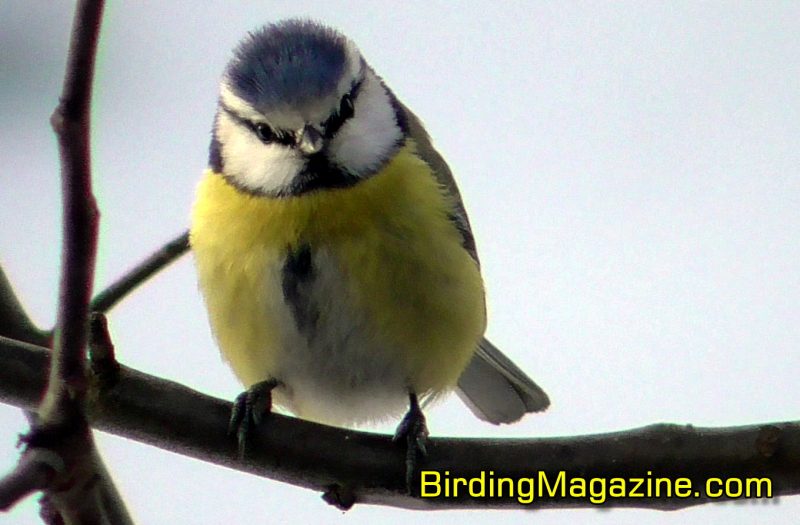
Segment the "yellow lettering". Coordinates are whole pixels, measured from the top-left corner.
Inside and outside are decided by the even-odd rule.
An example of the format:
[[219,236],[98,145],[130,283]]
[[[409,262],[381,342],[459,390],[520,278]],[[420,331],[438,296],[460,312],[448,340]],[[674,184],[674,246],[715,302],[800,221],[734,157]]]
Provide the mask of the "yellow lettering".
[[548,481],[547,473],[543,471],[539,471],[538,476],[538,482],[540,497],[545,490],[549,497],[556,497],[558,492],[560,493],[557,495],[563,498],[566,494],[565,479],[565,471],[561,471],[557,474],[555,482],[551,487]]
[[711,488],[712,484],[722,488],[722,482],[720,478],[709,478],[706,483],[706,494],[711,498],[718,498],[722,496],[723,492],[722,490],[714,491]]
[[640,489],[644,482],[644,478],[629,478],[629,482],[633,483],[633,487],[629,493],[628,492],[628,497],[644,497],[645,495],[640,490]]
[[[475,477],[470,479],[468,484],[469,492],[470,496],[474,498],[485,497],[485,471],[481,471],[480,477]],[[479,487],[479,491],[473,488],[476,481]]]
[[[746,493],[747,497],[755,497],[760,498],[764,497],[768,498],[772,498],[772,480],[769,478],[748,478],[747,480]],[[766,491],[762,493],[762,484],[766,484]],[[756,487],[755,495],[751,488],[754,483]]]
[[512,478],[501,478],[497,480],[497,497],[503,497],[503,483],[506,483],[508,487],[508,496],[513,498],[514,492],[514,484]]
[[[441,477],[440,473],[436,471],[421,471],[421,497],[437,497],[440,495],[441,491],[440,481]],[[435,492],[428,492],[428,487],[433,486],[435,487]],[[428,481],[427,477],[433,477],[434,481]]]
[[[534,487],[533,478],[520,478],[517,483],[517,499],[519,503],[524,504],[528,504],[532,502],[534,498]],[[523,484],[527,484],[527,490],[523,490]]]
[[569,492],[571,497],[576,498],[584,498],[587,496],[586,483],[586,479],[579,477],[577,478],[572,478],[570,481],[570,485]]
[[[672,497],[672,481],[668,478],[656,478],[655,491],[655,497],[662,497],[661,490],[661,485],[666,483],[666,492],[665,497]],[[652,493],[648,496],[652,497]]]
[[[737,478],[730,478],[726,480],[725,488],[725,492],[728,497],[737,498],[742,495],[742,483],[741,479]],[[735,486],[735,489],[731,488]]]
[[686,478],[678,478],[675,482],[674,488],[675,496],[681,498],[687,498],[691,496],[691,492],[692,484],[690,479]]
[[605,502],[606,498],[606,478],[592,478],[589,483],[590,499],[591,504],[601,504]]
[[609,486],[609,496],[616,498],[622,498],[626,496],[626,482],[624,478],[611,478]]
[[455,478],[452,480],[453,484],[453,492],[452,496],[455,498],[459,497],[458,496],[458,485],[461,484],[467,487],[468,483],[466,479],[467,478],[460,477],[462,478]]

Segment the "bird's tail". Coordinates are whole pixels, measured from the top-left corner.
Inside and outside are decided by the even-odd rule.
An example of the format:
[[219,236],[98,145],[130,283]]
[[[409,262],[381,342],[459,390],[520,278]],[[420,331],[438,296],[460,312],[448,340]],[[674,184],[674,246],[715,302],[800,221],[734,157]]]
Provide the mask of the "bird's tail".
[[526,413],[543,411],[551,404],[546,393],[527,375],[490,342],[483,338],[468,366],[459,378],[457,392],[460,398],[478,418],[495,424],[516,422]]

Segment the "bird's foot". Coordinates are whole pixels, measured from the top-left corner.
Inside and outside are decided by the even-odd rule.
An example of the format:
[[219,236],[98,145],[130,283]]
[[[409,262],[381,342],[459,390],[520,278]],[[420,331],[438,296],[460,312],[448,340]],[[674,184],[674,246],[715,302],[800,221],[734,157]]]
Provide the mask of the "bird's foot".
[[415,394],[410,394],[410,407],[398,426],[392,441],[399,442],[405,439],[406,445],[406,455],[405,464],[406,468],[405,479],[406,489],[409,495],[413,495],[414,479],[418,464],[419,459],[427,455],[427,445],[428,431],[425,417],[420,408],[417,398]]
[[228,429],[228,435],[236,435],[239,458],[243,458],[246,452],[247,439],[250,432],[256,427],[271,413],[272,405],[272,390],[280,384],[277,380],[270,379],[255,384],[239,395],[234,402]]

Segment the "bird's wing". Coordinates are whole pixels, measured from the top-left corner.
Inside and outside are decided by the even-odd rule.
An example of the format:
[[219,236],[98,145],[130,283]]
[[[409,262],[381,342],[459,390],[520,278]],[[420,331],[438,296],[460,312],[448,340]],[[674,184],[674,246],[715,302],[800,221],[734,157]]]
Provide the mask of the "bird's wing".
[[457,186],[450,170],[444,159],[435,149],[428,134],[418,117],[402,103],[398,102],[405,113],[410,137],[414,140],[417,146],[417,153],[432,169],[438,181],[453,198],[455,205],[452,218],[461,234],[463,247],[475,261],[479,264],[475,243],[467,215]]
[[551,404],[546,393],[524,372],[491,343],[483,337],[469,364],[460,377],[458,383],[457,395],[479,419],[495,424],[512,423],[520,419],[526,413],[543,411]]
[[[548,407],[550,403],[548,396],[535,382],[490,342],[483,337],[467,367],[459,379],[457,393],[461,399],[478,418],[495,424],[511,423],[520,419],[525,413],[542,411]],[[450,170],[444,159],[434,148],[430,138],[418,117],[406,107],[400,104],[406,115],[409,134],[416,143],[418,153],[432,168],[438,181],[453,197],[455,204],[453,219],[462,236],[464,248],[477,263],[479,263],[474,239],[469,222],[458,188]]]

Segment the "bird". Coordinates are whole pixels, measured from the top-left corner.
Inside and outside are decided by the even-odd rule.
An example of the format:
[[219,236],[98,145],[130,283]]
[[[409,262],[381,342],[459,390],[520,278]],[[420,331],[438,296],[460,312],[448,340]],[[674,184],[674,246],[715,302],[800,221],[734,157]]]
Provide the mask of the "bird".
[[527,413],[546,410],[549,397],[532,379],[484,337],[487,322],[484,287],[474,236],[454,177],[417,116],[403,104],[369,64],[353,41],[332,27],[310,19],[294,18],[271,23],[251,32],[238,44],[222,75],[209,150],[209,163],[197,188],[191,219],[190,243],[211,329],[222,355],[246,389],[235,401],[231,424],[243,449],[248,431],[277,405],[303,419],[345,427],[401,418],[394,439],[406,445],[406,481],[409,486],[417,458],[424,456],[428,432],[423,407],[453,390],[477,417],[492,424],[513,423]]

